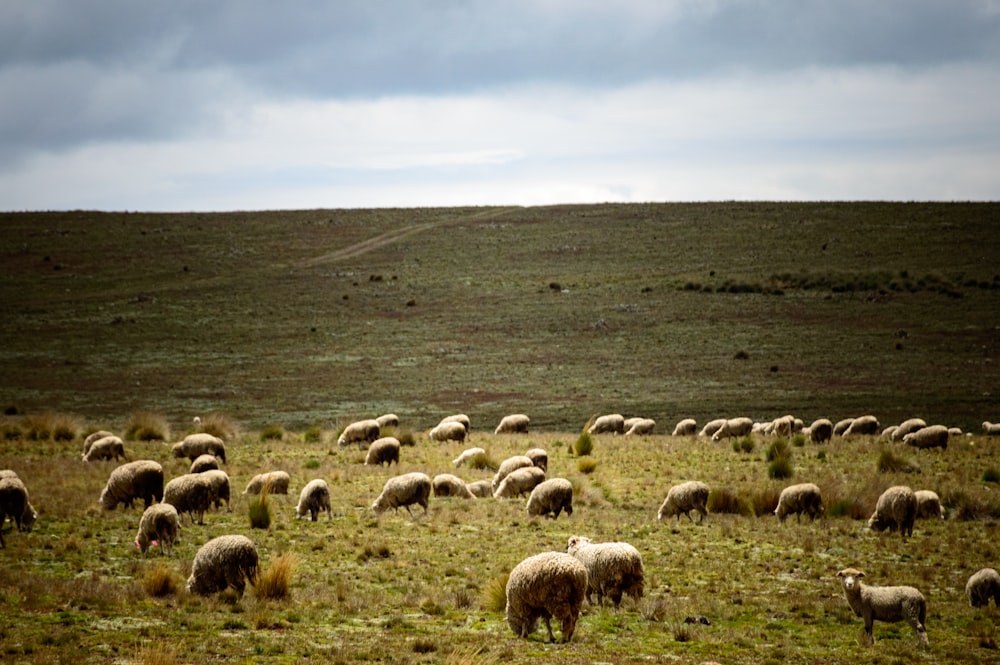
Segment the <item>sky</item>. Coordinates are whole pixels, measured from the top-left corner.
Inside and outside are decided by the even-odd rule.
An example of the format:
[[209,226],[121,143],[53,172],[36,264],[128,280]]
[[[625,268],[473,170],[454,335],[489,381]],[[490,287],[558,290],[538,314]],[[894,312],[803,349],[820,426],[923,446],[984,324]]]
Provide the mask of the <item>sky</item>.
[[279,3],[268,0],[0,0],[0,210],[109,210],[188,211],[729,200],[1000,200],[1000,0],[301,0]]

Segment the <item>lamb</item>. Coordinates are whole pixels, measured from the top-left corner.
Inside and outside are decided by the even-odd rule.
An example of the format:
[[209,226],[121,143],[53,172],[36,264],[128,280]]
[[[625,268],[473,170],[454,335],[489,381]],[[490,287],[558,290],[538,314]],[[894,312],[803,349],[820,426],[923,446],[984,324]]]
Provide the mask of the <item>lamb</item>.
[[192,461],[204,454],[211,454],[218,458],[221,462],[225,463],[226,459],[225,445],[222,439],[207,433],[195,433],[189,435],[182,441],[173,445],[172,450],[174,458],[187,458]]
[[480,480],[465,484],[470,493],[476,498],[491,498],[492,496],[491,482],[488,480]]
[[101,460],[112,460],[116,461],[120,458],[124,461],[128,461],[128,457],[126,456],[122,439],[114,435],[110,435],[92,442],[88,450],[83,454],[82,459],[85,462]]
[[916,588],[908,586],[893,586],[881,587],[869,586],[862,583],[863,572],[853,568],[847,568],[838,572],[847,602],[856,615],[863,618],[868,645],[874,644],[873,625],[875,620],[892,623],[906,620],[916,632],[921,643],[928,646],[925,624],[926,610],[926,599]]
[[547,472],[548,456],[546,450],[539,448],[533,448],[525,452],[525,456],[532,460],[533,465]]
[[991,597],[996,607],[1000,607],[1000,575],[994,568],[983,568],[969,577],[965,589],[970,605],[975,608],[988,606]]
[[689,481],[674,486],[669,489],[666,497],[658,511],[658,520],[662,521],[663,517],[675,516],[678,521],[680,514],[684,514],[694,523],[689,511],[696,510],[701,516],[699,522],[703,521],[707,515],[707,502],[710,490],[707,484],[699,481]]
[[582,562],[567,554],[559,552],[546,552],[523,559],[510,573],[506,587],[506,621],[516,637],[526,638],[536,630],[539,618],[543,619],[549,634],[549,642],[555,642],[550,621],[553,617],[561,622],[562,643],[568,643],[573,635],[588,585],[587,569]]
[[672,433],[672,436],[688,436],[695,435],[697,428],[697,424],[695,420],[691,418],[687,418],[679,421],[675,426]]
[[820,418],[813,421],[809,426],[803,430],[804,434],[808,437],[811,442],[818,444],[828,441],[832,438],[834,427],[833,423],[828,418]]
[[149,460],[139,460],[120,465],[112,471],[106,484],[99,497],[100,504],[107,510],[114,510],[119,503],[123,503],[126,508],[130,508],[136,499],[143,499],[145,508],[149,507],[154,500],[162,501],[164,493],[164,476],[162,467],[159,463]]
[[518,497],[530,493],[536,486],[545,480],[545,472],[541,469],[534,466],[517,469],[506,476],[494,492],[493,496],[498,499]]
[[255,544],[244,535],[223,535],[210,540],[201,547],[196,554],[192,564],[192,571],[187,583],[187,591],[205,596],[232,587],[241,598],[247,582],[255,586],[260,569],[259,557]]
[[989,421],[984,421],[982,424],[983,433],[987,436],[1000,436],[1000,423],[992,423]]
[[563,478],[551,478],[536,485],[529,496],[526,506],[526,510],[529,517],[544,516],[556,519],[563,510],[570,516],[573,512],[572,502],[573,496],[573,488],[571,482]]
[[711,438],[728,420],[724,418],[712,420],[705,424],[701,431],[698,434],[699,437]]
[[99,440],[110,436],[114,436],[114,433],[106,430],[98,430],[87,436],[84,441],[82,455],[85,457],[94,443]]
[[341,433],[338,439],[338,445],[342,448],[354,443],[361,445],[365,444],[369,444],[379,438],[381,429],[377,420],[371,419],[366,419],[348,424]]
[[779,495],[778,504],[774,512],[780,521],[784,522],[787,516],[794,513],[798,523],[802,512],[806,514],[813,520],[819,515],[823,514],[824,510],[820,488],[812,483],[802,483],[785,487]]
[[291,478],[287,472],[279,470],[257,474],[250,480],[242,494],[260,494],[262,490],[266,490],[268,494],[283,494],[287,495]]
[[524,414],[513,414],[503,417],[495,429],[494,434],[509,433],[527,433],[529,429],[530,418]]
[[192,523],[197,519],[197,524],[203,524],[204,512],[211,507],[214,495],[212,482],[203,474],[185,474],[172,479],[164,486],[163,497],[163,502],[173,505],[180,516],[187,512]]
[[626,429],[625,436],[646,435],[652,434],[656,424],[655,420],[646,418],[641,418],[633,422],[631,426]]
[[410,505],[415,504],[422,506],[426,515],[428,511],[428,502],[432,485],[431,480],[426,474],[419,472],[413,472],[389,478],[386,482],[381,493],[372,504],[372,509],[377,515],[391,508],[397,513],[400,506],[405,507],[412,517]]
[[437,425],[428,432],[428,436],[431,441],[445,442],[446,441],[456,441],[460,442],[464,441],[468,433],[467,429],[461,422],[453,421],[442,422]]
[[534,466],[533,460],[525,455],[518,455],[505,459],[500,465],[493,478],[491,485],[494,492],[495,492],[505,477],[515,470],[521,468]]
[[30,532],[37,520],[38,514],[30,504],[28,490],[22,481],[16,475],[12,477],[8,476],[0,478],[0,547],[5,548],[5,542],[2,528],[7,518],[11,518],[18,531]]
[[468,434],[471,430],[471,421],[468,415],[462,414],[454,414],[444,418],[438,423],[440,424],[452,422],[460,422]]
[[910,418],[899,424],[890,436],[890,441],[902,441],[906,435],[916,431],[928,425],[922,418]]
[[719,441],[723,438],[727,438],[749,435],[753,427],[753,423],[752,419],[745,417],[729,418],[712,436],[712,441]]
[[200,473],[209,480],[212,488],[212,501],[217,511],[221,506],[223,500],[226,502],[227,510],[231,512],[230,489],[230,480],[228,474],[224,471],[217,469],[210,469]]
[[582,536],[573,536],[568,539],[567,553],[584,563],[588,574],[587,600],[593,604],[592,595],[597,594],[597,605],[603,605],[604,596],[609,597],[617,609],[624,594],[638,600],[643,596],[644,584],[644,569],[641,555],[635,547],[624,542],[593,543],[589,538]]
[[399,417],[395,414],[390,413],[388,414],[384,414],[379,416],[375,419],[379,426],[381,431],[389,428],[399,428]]
[[178,512],[172,504],[163,502],[155,504],[146,509],[141,517],[135,541],[135,545],[144,556],[151,544],[159,544],[161,554],[171,555],[173,546],[177,540],[180,527]]
[[873,435],[878,434],[880,426],[876,417],[872,415],[865,415],[854,419],[843,433],[842,437],[848,437],[856,435]]
[[878,499],[875,510],[868,522],[868,527],[879,532],[887,528],[891,533],[898,528],[903,536],[912,535],[913,525],[915,520],[917,507],[917,499],[912,489],[906,486],[893,486],[884,491]]
[[929,518],[944,519],[945,513],[939,497],[936,492],[929,490],[919,490],[914,492],[916,500],[916,518]]
[[925,449],[939,447],[943,449],[947,449],[949,435],[948,428],[942,425],[933,425],[918,429],[903,436],[903,442],[908,445],[918,448]]
[[189,473],[200,473],[211,470],[219,470],[218,460],[214,455],[208,454],[204,454],[199,456],[192,462]]
[[316,522],[320,511],[325,510],[328,514],[328,519],[332,520],[332,513],[329,487],[324,479],[312,479],[301,490],[298,504],[296,508],[296,514],[299,519],[309,513],[311,521]]
[[619,414],[608,414],[596,418],[587,430],[589,434],[599,434],[603,433],[620,434],[624,434],[624,424],[625,420],[623,416]]
[[463,480],[451,474],[437,474],[432,481],[432,487],[434,496],[448,497],[451,496],[463,498],[475,498],[471,491]]
[[488,467],[488,458],[486,450],[479,447],[475,447],[464,450],[459,456],[451,461],[456,468],[468,464],[471,468],[480,469]]
[[382,437],[372,442],[369,446],[364,463],[366,465],[390,466],[394,463],[399,464],[400,449],[401,445],[399,440],[394,437]]

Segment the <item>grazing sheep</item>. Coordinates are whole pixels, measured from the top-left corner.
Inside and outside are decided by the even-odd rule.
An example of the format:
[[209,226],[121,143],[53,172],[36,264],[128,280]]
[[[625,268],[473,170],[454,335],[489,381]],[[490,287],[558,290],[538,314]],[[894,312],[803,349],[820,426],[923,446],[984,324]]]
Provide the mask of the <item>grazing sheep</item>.
[[813,520],[818,516],[823,514],[824,510],[820,488],[812,483],[802,483],[785,487],[779,495],[778,504],[774,512],[780,521],[784,522],[787,516],[794,513],[798,523],[802,512],[806,514]]
[[8,469],[0,470],[0,479],[7,478],[19,478],[16,472],[12,470]]
[[210,540],[201,547],[196,554],[192,564],[192,571],[187,583],[187,590],[191,593],[206,595],[226,590],[232,586],[239,596],[243,595],[247,581],[254,586],[260,570],[259,557],[256,547],[250,539],[242,535],[223,535]]
[[838,572],[847,602],[856,615],[863,618],[865,631],[868,644],[874,644],[873,625],[876,620],[891,623],[902,621],[908,622],[916,632],[921,643],[927,646],[928,642],[925,625],[926,601],[924,597],[916,588],[908,586],[895,586],[879,587],[864,585],[861,580],[865,573],[853,568],[848,568]]
[[451,474],[437,474],[432,481],[433,496],[447,497],[475,498],[463,480]]
[[533,448],[525,452],[525,456],[532,460],[533,465],[547,472],[548,456],[546,450],[539,448]]
[[372,509],[377,515],[391,508],[397,513],[400,506],[405,507],[412,517],[410,505],[415,504],[422,506],[426,515],[428,511],[428,500],[431,492],[432,484],[431,479],[426,474],[419,472],[413,472],[389,478],[386,482],[381,493],[372,504]]
[[492,493],[491,482],[488,480],[480,480],[471,483],[467,483],[466,486],[470,493],[476,498],[492,498]]
[[372,442],[369,446],[364,463],[366,465],[390,466],[394,463],[399,464],[400,449],[401,445],[399,440],[394,437],[382,437]]
[[399,428],[399,417],[395,414],[390,413],[388,414],[380,415],[375,419],[379,426],[381,431],[389,428]]
[[929,490],[919,490],[914,492],[916,500],[916,518],[929,518],[944,519],[945,513],[939,497],[936,492]]
[[712,435],[712,441],[719,441],[723,438],[729,438],[749,435],[753,427],[753,423],[752,419],[745,417],[738,417],[729,419]]
[[172,450],[174,458],[187,458],[192,461],[204,454],[211,454],[218,458],[221,462],[225,463],[226,459],[224,440],[207,433],[195,433],[189,435],[182,441],[173,445]]
[[982,424],[983,433],[988,436],[1000,436],[1000,423],[992,423],[989,421],[984,421]]
[[911,418],[900,423],[890,435],[890,441],[902,441],[906,435],[916,431],[927,426],[927,424],[922,418]]
[[619,414],[608,414],[596,418],[588,430],[588,434],[599,434],[603,433],[620,434],[624,434],[624,426],[625,420],[623,416]]
[[894,441],[894,435],[899,426],[895,425],[892,425],[883,429],[879,437],[880,440]]
[[5,547],[2,528],[7,518],[11,518],[18,531],[30,532],[37,520],[37,513],[30,503],[27,488],[19,478],[7,476],[0,479],[0,547]]
[[159,463],[149,460],[139,460],[120,465],[112,471],[106,484],[99,497],[99,501],[106,510],[114,510],[120,502],[127,508],[131,508],[133,501],[141,498],[144,502],[144,507],[148,508],[154,500],[162,502],[164,493],[164,476],[162,467]]
[[663,517],[675,516],[678,521],[680,514],[684,514],[694,523],[689,511],[696,510],[701,516],[699,522],[703,521],[707,515],[707,502],[710,490],[707,484],[699,481],[689,481],[674,486],[669,489],[667,495],[658,511],[658,520],[662,521]]
[[262,490],[266,490],[268,494],[283,494],[287,495],[291,478],[287,472],[279,470],[257,474],[250,480],[242,494],[260,494]]
[[957,437],[963,435],[963,431],[958,427],[954,426],[948,428],[948,433],[950,437]]
[[975,608],[988,606],[990,599],[993,599],[995,606],[1000,607],[1000,575],[994,568],[983,568],[969,577],[965,589],[970,605]]
[[212,501],[217,511],[221,506],[222,501],[226,501],[227,511],[231,512],[230,489],[230,480],[228,474],[224,471],[217,469],[210,469],[200,473],[208,479],[212,487]]
[[187,513],[193,524],[196,519],[198,524],[203,524],[204,512],[211,507],[214,494],[212,482],[203,474],[185,474],[172,479],[164,486],[163,502],[173,505],[179,516]]
[[697,430],[697,424],[695,420],[691,418],[687,418],[679,421],[675,426],[672,433],[672,436],[688,436],[695,435]]
[[192,463],[189,472],[190,473],[202,473],[206,471],[219,469],[218,460],[214,455],[208,454],[198,456]]
[[786,415],[775,419],[771,423],[771,432],[774,436],[785,437],[791,436],[795,428],[796,420],[793,415]]
[[699,437],[712,438],[718,430],[722,428],[726,423],[728,419],[722,418],[712,420],[705,424],[704,426],[698,434]]
[[488,467],[488,458],[486,450],[479,447],[475,447],[464,450],[459,456],[451,461],[456,468],[468,464],[471,468],[480,469]]
[[299,519],[309,513],[311,521],[316,522],[319,512],[325,510],[328,514],[328,519],[332,520],[332,513],[329,487],[324,479],[312,479],[301,490],[298,504],[296,508],[296,514]]
[[527,638],[537,628],[538,620],[543,619],[548,630],[550,642],[555,642],[550,619],[555,618],[561,622],[562,643],[571,641],[587,589],[588,581],[587,570],[583,563],[568,554],[557,552],[545,552],[524,559],[510,573],[506,587],[506,621],[516,637]]
[[644,585],[644,569],[641,555],[635,547],[624,542],[593,543],[589,538],[582,536],[573,536],[568,539],[567,553],[584,563],[588,574],[587,600],[593,604],[592,596],[596,593],[598,605],[603,605],[604,596],[609,597],[617,609],[623,596],[628,595],[638,601],[643,595]]
[[524,414],[513,414],[503,417],[494,432],[494,434],[509,433],[528,433],[529,429],[530,418]]
[[879,433],[880,426],[876,417],[872,415],[866,415],[855,418],[842,434],[843,438],[857,435],[874,435]]
[[878,531],[888,529],[891,533],[898,528],[903,536],[912,535],[913,525],[915,520],[917,507],[917,499],[912,489],[906,486],[893,486],[884,491],[878,499],[875,510],[868,522],[869,528]]
[[106,437],[115,436],[113,432],[104,430],[100,430],[92,433],[86,437],[84,441],[82,454],[85,458],[90,449],[95,442]]
[[639,418],[634,421],[631,426],[626,429],[625,436],[646,435],[652,434],[656,424],[655,420],[646,418]]
[[440,424],[452,422],[460,422],[468,434],[471,430],[471,421],[468,415],[462,414],[454,414],[444,418],[438,423]]
[[539,484],[545,480],[545,471],[534,466],[517,469],[507,475],[494,492],[493,496],[498,499],[519,497],[529,493]]
[[366,419],[348,424],[341,433],[338,439],[338,447],[345,447],[353,443],[361,445],[369,444],[379,438],[381,429],[377,420],[371,419]]
[[124,461],[128,461],[124,448],[124,443],[121,438],[114,435],[110,435],[94,441],[86,452],[82,455],[82,460],[86,462],[104,460],[112,460],[116,461],[120,458]]
[[811,442],[818,444],[828,441],[832,438],[834,430],[834,424],[828,419],[824,418],[820,418],[813,421],[803,432]]
[[468,431],[462,423],[457,421],[449,421],[447,422],[442,422],[437,425],[428,432],[428,436],[431,441],[445,442],[446,441],[456,441],[460,442],[464,441],[468,433]]
[[925,449],[939,447],[943,449],[947,449],[949,435],[948,428],[942,425],[933,425],[918,429],[907,434],[902,439],[905,444],[918,448]]
[[560,513],[564,510],[568,516],[573,514],[572,502],[573,496],[573,488],[571,482],[563,478],[553,478],[541,482],[533,488],[526,504],[526,508],[528,516],[549,516],[553,519],[557,519]]
[[495,492],[505,477],[515,470],[521,468],[534,466],[533,460],[529,457],[525,455],[518,455],[505,459],[498,468],[491,483],[493,492]]
[[180,526],[178,513],[174,506],[165,502],[155,504],[146,509],[141,517],[135,542],[135,546],[139,549],[142,554],[146,553],[151,544],[159,546],[161,554],[171,555],[173,546],[177,539]]

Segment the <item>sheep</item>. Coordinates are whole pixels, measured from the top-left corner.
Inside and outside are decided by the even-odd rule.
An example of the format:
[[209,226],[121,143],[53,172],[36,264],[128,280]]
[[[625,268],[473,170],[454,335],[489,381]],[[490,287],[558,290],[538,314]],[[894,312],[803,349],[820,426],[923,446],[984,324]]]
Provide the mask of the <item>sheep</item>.
[[545,480],[545,471],[537,467],[532,466],[518,469],[508,474],[493,493],[493,498],[509,498],[518,497],[530,493],[537,485]]
[[993,423],[989,421],[984,421],[982,424],[983,433],[987,436],[1000,436],[1000,423]]
[[244,489],[243,494],[260,494],[262,490],[266,490],[270,494],[283,494],[287,495],[291,478],[287,472],[279,470],[258,474],[253,477]]
[[142,498],[144,502],[144,508],[148,508],[152,504],[153,500],[162,501],[164,492],[164,477],[162,465],[151,460],[138,460],[120,465],[112,471],[106,484],[99,497],[100,504],[107,510],[114,510],[120,502],[127,508],[131,508],[134,500]]
[[134,545],[145,555],[150,545],[159,545],[161,555],[165,554],[171,555],[173,546],[177,540],[180,527],[178,512],[172,504],[164,502],[155,504],[145,509],[140,521]]
[[188,514],[193,524],[197,518],[197,524],[204,524],[204,512],[211,507],[214,494],[212,482],[203,474],[185,474],[172,479],[164,486],[163,502],[173,505],[176,509],[179,515]]
[[533,465],[547,472],[548,456],[546,450],[539,448],[533,448],[525,452],[525,456],[532,460]]
[[379,416],[375,419],[380,428],[380,431],[389,428],[399,428],[399,419],[397,415],[392,413],[384,414]]
[[868,527],[879,532],[887,528],[891,533],[898,528],[903,536],[912,535],[913,526],[916,515],[917,505],[916,497],[912,489],[906,486],[893,486],[884,491],[878,499],[875,510],[868,522]]
[[200,473],[208,479],[212,488],[212,501],[217,511],[221,506],[221,502],[226,501],[227,511],[231,513],[231,503],[230,480],[228,474],[224,471],[217,469],[209,469]]
[[531,458],[525,455],[519,455],[507,458],[500,464],[492,480],[491,486],[493,491],[495,492],[505,477],[515,470],[521,468],[535,466]]
[[582,536],[573,536],[568,539],[567,553],[584,563],[588,574],[587,600],[593,605],[592,595],[597,594],[597,604],[602,606],[605,595],[610,598],[617,609],[624,594],[638,601],[643,595],[644,587],[644,569],[641,555],[635,547],[624,542],[593,543],[589,538]]
[[625,436],[644,435],[652,434],[656,424],[655,420],[646,418],[641,418],[633,422],[631,426],[626,429]]
[[904,421],[898,425],[889,437],[891,441],[902,441],[906,435],[916,431],[928,425],[922,418],[911,418]]
[[948,433],[950,437],[958,437],[963,435],[963,431],[958,426],[953,426],[948,428]]
[[432,485],[431,480],[426,474],[419,472],[413,472],[396,476],[387,480],[382,491],[372,504],[372,509],[377,515],[391,508],[397,513],[400,506],[405,507],[412,517],[410,505],[415,504],[423,506],[425,516],[428,511],[428,502]]
[[192,571],[187,583],[188,592],[203,595],[208,595],[233,587],[238,595],[242,597],[247,582],[255,586],[260,569],[259,556],[255,544],[244,535],[223,535],[209,541],[199,548],[192,563]]
[[503,417],[495,429],[494,434],[509,433],[527,433],[529,429],[530,418],[524,414],[512,414]]
[[899,426],[895,425],[891,425],[883,429],[879,437],[880,440],[884,440],[893,441],[895,432],[897,431]]
[[354,443],[361,445],[369,444],[379,438],[381,429],[377,420],[371,419],[366,419],[348,424],[341,433],[338,439],[338,446],[342,448]]
[[116,461],[120,458],[124,461],[128,461],[128,457],[125,453],[123,440],[115,435],[111,435],[99,439],[93,442],[87,451],[83,454],[82,459],[85,463],[95,460],[112,460]]
[[573,511],[572,501],[573,497],[573,488],[571,482],[563,478],[553,478],[541,482],[533,488],[526,504],[526,510],[529,517],[544,516],[556,519],[564,509],[567,515],[572,515]]
[[8,469],[0,470],[0,479],[7,478],[19,478],[16,472],[12,470]]
[[712,420],[705,424],[698,434],[699,437],[712,438],[717,431],[726,424],[727,420],[726,418]]
[[536,629],[539,618],[543,619],[549,634],[549,642],[555,642],[550,621],[553,617],[561,622],[562,643],[568,643],[572,638],[588,586],[588,574],[584,564],[568,554],[557,552],[545,552],[524,559],[510,572],[506,587],[506,620],[513,633],[520,638],[526,638]]
[[481,469],[488,466],[488,458],[486,450],[479,447],[475,447],[464,450],[459,456],[452,460],[453,465],[457,468],[467,464],[472,468]]
[[367,465],[390,466],[394,463],[399,464],[400,449],[401,445],[399,440],[394,437],[382,437],[374,441],[369,445],[364,464]]
[[603,433],[620,434],[624,434],[624,424],[625,420],[623,416],[619,414],[608,414],[596,418],[587,430],[589,434],[599,434]]
[[876,417],[872,415],[866,415],[855,418],[842,434],[843,437],[848,437],[856,435],[874,435],[878,433],[880,425]]
[[988,606],[991,597],[996,607],[1000,607],[1000,575],[994,568],[983,568],[970,576],[965,587],[965,591],[971,607],[975,608]]
[[480,480],[465,484],[470,493],[476,498],[492,498],[491,482],[488,480]]
[[695,435],[697,428],[697,424],[695,420],[691,418],[686,418],[679,421],[675,426],[672,433],[672,436],[688,436]]
[[308,513],[312,522],[316,522],[319,512],[325,510],[328,514],[328,519],[332,520],[332,512],[329,488],[325,480],[316,478],[310,481],[302,488],[296,510],[297,517],[302,518]]
[[463,480],[452,474],[438,474],[432,480],[432,488],[434,496],[448,497],[453,496],[463,498],[475,498],[471,491]]
[[678,521],[680,514],[684,514],[694,523],[689,511],[696,510],[701,516],[699,522],[703,521],[707,515],[706,505],[710,490],[707,484],[700,481],[689,481],[671,487],[658,511],[658,520],[662,521],[663,517],[675,516]]
[[219,470],[218,460],[214,455],[208,454],[204,454],[198,456],[191,464],[189,473],[200,473],[211,470]]
[[823,514],[824,510],[820,488],[812,483],[802,483],[789,486],[783,489],[779,496],[778,504],[774,512],[780,521],[784,522],[787,516],[794,513],[798,523],[802,513],[806,513],[813,520],[819,515]]
[[750,434],[753,426],[753,422],[750,418],[744,417],[728,419],[712,436],[712,441],[719,441],[723,438],[731,438],[735,436],[744,436]]
[[114,433],[106,430],[98,430],[87,436],[84,441],[82,455],[85,457],[94,443],[99,440],[110,436],[114,436]]
[[828,418],[820,418],[815,420],[806,428],[804,428],[803,432],[811,442],[818,444],[828,441],[832,438],[834,427],[833,423]]
[[914,431],[907,434],[903,437],[903,442],[908,445],[918,448],[925,449],[939,447],[943,449],[947,449],[949,435],[948,428],[942,425],[931,425]]
[[438,425],[453,422],[460,422],[468,434],[471,430],[471,419],[465,414],[455,414],[446,417],[441,420]]
[[795,427],[796,419],[791,415],[786,415],[775,419],[771,423],[771,432],[774,436],[785,437],[791,436]]
[[931,518],[944,519],[945,513],[939,497],[936,492],[929,490],[919,490],[914,492],[916,500],[916,518]]
[[456,441],[460,442],[464,441],[468,433],[468,431],[462,423],[457,421],[449,421],[447,422],[442,422],[437,425],[428,432],[428,436],[431,441],[445,442],[446,441]]
[[875,620],[892,623],[906,620],[916,632],[921,643],[928,646],[925,623],[926,611],[926,599],[916,588],[908,586],[889,586],[883,587],[869,586],[862,583],[863,572],[853,568],[847,568],[838,572],[848,604],[856,615],[863,618],[866,638],[869,645],[874,644],[873,625]]
[[171,446],[174,458],[187,458],[192,461],[204,454],[212,454],[225,464],[226,459],[225,445],[222,439],[207,433],[195,433],[189,435],[182,441]]
[[0,478],[0,547],[6,548],[2,528],[7,518],[11,518],[18,531],[30,532],[37,520],[38,514],[30,503],[28,491],[23,482],[17,476]]

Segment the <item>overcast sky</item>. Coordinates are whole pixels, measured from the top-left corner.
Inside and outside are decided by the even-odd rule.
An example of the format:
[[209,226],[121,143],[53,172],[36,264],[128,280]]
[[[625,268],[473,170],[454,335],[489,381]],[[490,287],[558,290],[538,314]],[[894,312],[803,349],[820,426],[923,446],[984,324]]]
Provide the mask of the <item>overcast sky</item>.
[[0,0],[0,209],[204,210],[750,199],[999,200],[1000,196],[1000,0],[301,0],[280,3],[269,0]]

